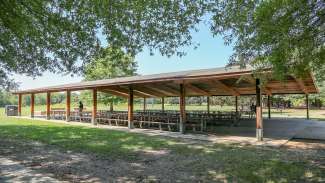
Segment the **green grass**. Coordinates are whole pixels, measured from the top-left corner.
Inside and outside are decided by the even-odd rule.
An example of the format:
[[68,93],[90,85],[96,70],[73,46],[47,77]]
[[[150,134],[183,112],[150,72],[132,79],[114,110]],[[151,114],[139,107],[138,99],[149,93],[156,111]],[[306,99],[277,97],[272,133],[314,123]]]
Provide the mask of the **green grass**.
[[116,131],[109,131],[102,129],[91,128],[61,124],[35,120],[8,118],[4,117],[0,117],[0,128],[1,132],[0,137],[6,137],[31,140],[34,141],[39,141],[45,143],[45,144],[56,145],[63,148],[78,151],[93,152],[104,155],[107,154],[113,154],[121,156],[128,155],[129,152],[135,152],[141,149],[149,150],[156,149],[167,144],[169,142],[155,138],[151,139],[141,135],[136,134]]
[[[322,166],[314,161],[321,157],[308,156],[307,154],[294,152],[290,152],[285,149],[279,149],[261,148],[252,146],[248,146],[213,144],[206,144],[202,143],[190,144],[170,138],[154,137],[149,137],[145,135],[102,129],[68,125],[57,123],[24,119],[10,118],[0,116],[0,138],[7,138],[25,141],[36,141],[56,147],[63,150],[71,150],[75,152],[94,153],[104,157],[115,158],[136,162],[139,153],[148,150],[170,150],[170,158],[162,159],[160,161],[170,161],[176,166],[177,170],[181,170],[195,176],[199,176],[202,180],[207,181],[217,180],[219,176],[223,176],[230,182],[301,182],[325,180],[324,169]],[[324,153],[320,156],[324,157]]]

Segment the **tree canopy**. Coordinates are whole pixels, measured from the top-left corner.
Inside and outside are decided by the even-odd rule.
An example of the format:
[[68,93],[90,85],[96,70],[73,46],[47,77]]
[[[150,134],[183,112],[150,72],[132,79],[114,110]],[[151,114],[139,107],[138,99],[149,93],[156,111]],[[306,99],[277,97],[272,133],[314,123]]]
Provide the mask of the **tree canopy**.
[[[92,80],[109,79],[119,77],[136,75],[137,65],[132,55],[124,53],[121,49],[117,49],[110,47],[100,49],[99,53],[91,62],[86,65],[84,75],[85,80],[89,81]],[[99,98],[105,105],[110,104],[112,111],[113,109],[113,102],[119,102],[120,98],[110,94],[106,93],[99,93]],[[88,96],[90,99],[90,94],[84,92],[84,98]]]
[[120,49],[116,49],[111,47],[106,47],[108,48],[101,48],[98,55],[89,63],[85,66],[84,76],[85,80],[90,81],[90,80],[109,79],[119,77],[128,76],[132,76],[136,74],[137,67],[137,63],[135,61],[133,56],[129,54],[123,53],[125,52]]
[[26,74],[32,76],[40,75],[46,70],[62,73],[81,73],[102,44],[99,37],[105,38],[109,46],[120,49],[133,56],[147,48],[151,51],[157,50],[163,55],[170,56],[175,54],[180,56],[185,53],[181,50],[186,46],[195,46],[191,36],[192,32],[197,30],[197,24],[203,20],[209,23],[213,35],[223,35],[226,44],[234,43],[234,53],[230,60],[230,64],[251,64],[258,68],[273,68],[277,77],[282,77],[284,72],[301,76],[311,70],[315,71],[322,80],[325,69],[324,33],[325,25],[325,2],[321,0],[251,0],[247,1],[239,0],[206,0],[190,1],[186,0],[164,1],[145,0],[141,1],[115,1],[105,0],[101,1],[71,0],[2,0],[0,4],[0,85],[4,85],[10,81],[10,73]]
[[234,42],[234,53],[229,64],[251,64],[257,68],[273,68],[274,74],[280,78],[289,73],[300,77],[312,70],[316,72],[317,78],[324,79],[325,63],[325,1],[319,0],[254,0],[250,1],[234,0],[226,0],[219,3],[213,8],[212,31],[216,35],[220,34],[224,36],[226,43]]
[[[11,73],[25,74],[31,76],[41,75],[46,70],[62,73],[80,73],[96,52],[100,44],[99,36],[103,36],[106,40],[109,46],[120,48],[133,55],[141,51],[145,45],[151,50],[158,49],[162,55],[182,54],[179,48],[187,45],[191,45],[191,30],[193,30],[203,14],[204,5],[203,1],[189,1],[185,0],[169,1],[153,1],[149,0],[139,1],[114,1],[106,0],[102,1],[70,0],[5,0],[0,2],[0,77],[7,80]],[[5,85],[2,81],[1,85]]]

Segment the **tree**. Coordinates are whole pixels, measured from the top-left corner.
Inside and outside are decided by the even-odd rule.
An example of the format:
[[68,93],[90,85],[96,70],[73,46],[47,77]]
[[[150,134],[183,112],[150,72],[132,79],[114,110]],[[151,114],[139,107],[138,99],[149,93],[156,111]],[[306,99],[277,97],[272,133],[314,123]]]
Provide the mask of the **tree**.
[[17,104],[17,101],[15,96],[10,94],[10,93],[3,90],[0,90],[0,107],[4,107],[6,105],[12,105]]
[[10,73],[18,73],[33,76],[39,75],[46,70],[63,73],[82,73],[84,68],[102,44],[99,40],[100,35],[106,40],[109,47],[120,49],[133,56],[147,47],[151,52],[157,50],[163,55],[183,55],[182,47],[196,44],[192,41],[191,32],[197,30],[196,25],[205,18],[211,25],[211,30],[214,35],[223,35],[227,44],[234,43],[234,53],[230,60],[230,64],[252,64],[256,69],[273,68],[276,77],[283,78],[285,73],[293,74],[302,77],[311,70],[315,71],[319,79],[324,79],[325,63],[325,35],[325,2],[321,0],[225,0],[207,0],[189,1],[185,0],[165,1],[146,0],[142,1],[115,1],[105,0],[101,1],[71,0],[2,0],[0,9],[0,85],[4,85],[10,81]]
[[[85,80],[90,81],[92,80],[107,79],[126,76],[132,76],[136,74],[137,65],[134,59],[134,57],[129,54],[125,54],[121,49],[117,49],[110,47],[102,48],[99,52],[98,56],[95,57],[90,63],[86,65],[84,75]],[[110,110],[113,111],[113,103],[118,101],[121,99],[113,95],[109,94],[100,93],[99,96],[100,100],[106,104],[110,104]]]
[[211,9],[213,13],[212,24],[212,32],[216,35],[223,35],[227,44],[234,43],[234,48],[235,52],[231,59],[230,64],[251,64],[259,69],[272,68],[276,77],[283,79],[286,74],[293,74],[299,77],[302,77],[311,70],[315,71],[319,80],[324,79],[325,63],[325,1],[319,0],[270,0],[266,1],[258,0],[247,1],[239,0],[227,0],[216,3]]
[[145,45],[151,51],[158,49],[161,54],[169,56],[175,54],[182,55],[181,47],[192,44],[191,35],[191,31],[195,30],[195,26],[200,20],[205,8],[205,1],[189,1],[185,0],[171,1],[153,1],[149,0],[139,1],[116,1],[106,0],[102,1],[70,0],[26,0],[22,1],[14,0],[2,0],[0,6],[0,85],[4,85],[10,78],[11,73],[25,74],[29,76],[37,76],[42,74],[46,70],[54,72],[65,73],[82,73],[85,65],[87,64],[99,48],[100,43],[99,38],[101,35],[107,41],[108,45],[118,49],[121,48],[133,56],[142,50]]

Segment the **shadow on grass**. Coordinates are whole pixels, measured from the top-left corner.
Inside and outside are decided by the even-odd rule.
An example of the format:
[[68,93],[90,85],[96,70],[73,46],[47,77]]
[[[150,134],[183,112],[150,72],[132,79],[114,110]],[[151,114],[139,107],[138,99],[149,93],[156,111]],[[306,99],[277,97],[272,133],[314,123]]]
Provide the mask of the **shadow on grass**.
[[[205,181],[256,182],[320,182],[325,179],[325,170],[323,165],[315,164],[314,157],[307,156],[303,153],[294,153],[279,149],[260,148],[251,146],[213,144],[200,142],[190,143],[169,138],[151,137],[144,135],[104,129],[100,129],[47,123],[45,122],[13,119],[6,119],[6,121],[0,120],[0,137],[4,138],[28,141],[37,141],[46,144],[47,151],[43,154],[32,153],[28,155],[29,160],[40,156],[52,159],[59,155],[53,151],[56,147],[60,147],[60,154],[66,154],[66,150],[71,150],[74,152],[82,152],[88,156],[80,156],[77,160],[67,163],[65,158],[59,159],[55,159],[57,168],[63,171],[70,167],[83,166],[87,165],[83,172],[87,175],[87,179],[97,178],[101,181],[113,180],[130,181],[144,181],[144,180],[181,182],[188,181]],[[68,174],[77,174],[79,173],[69,170]],[[31,145],[27,148],[36,148]],[[90,154],[97,157],[89,157]]]
[[51,126],[43,125],[45,126],[31,125],[0,125],[1,132],[1,136],[26,139],[42,142],[46,144],[59,146],[65,149],[73,150],[81,152],[94,152],[101,155],[107,155],[107,154],[119,156],[130,155],[130,153],[142,150],[153,150],[170,145],[173,142],[153,137],[147,137],[142,135],[124,132],[92,128],[69,126]]

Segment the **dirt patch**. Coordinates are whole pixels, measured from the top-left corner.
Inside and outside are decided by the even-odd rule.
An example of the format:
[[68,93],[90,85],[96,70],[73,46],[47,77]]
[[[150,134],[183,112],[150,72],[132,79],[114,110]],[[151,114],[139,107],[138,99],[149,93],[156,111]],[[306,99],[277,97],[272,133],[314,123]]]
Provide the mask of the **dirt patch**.
[[293,139],[289,141],[284,145],[284,147],[292,149],[292,148],[306,150],[317,150],[321,151],[324,150],[325,152],[325,140],[320,140],[302,139]]
[[174,155],[170,156],[170,150],[148,151],[138,152],[131,160],[119,159],[115,159],[108,156],[103,157],[92,154],[88,154],[68,151],[63,151],[62,149],[58,149],[56,146],[46,145],[36,142],[30,142],[7,139],[0,139],[0,155],[19,162],[24,166],[28,167],[38,172],[50,174],[56,179],[63,181],[76,182],[148,182],[162,180],[165,182],[173,182],[177,176],[177,180],[184,181],[191,180],[191,175],[185,172],[176,170],[179,166],[175,164],[183,159]]
[[307,157],[315,157],[309,159],[310,163],[322,169],[325,169],[325,141],[323,140],[317,140],[299,139],[293,139],[289,141],[281,148],[285,148],[289,150],[290,151],[302,153]]
[[[239,174],[233,173],[245,170],[243,168],[252,168],[252,165],[258,166],[248,172],[253,172],[257,170],[274,172],[275,170],[281,172],[281,166],[287,169],[286,163],[289,162],[299,163],[302,159],[307,160],[308,165],[316,166],[319,171],[325,170],[325,143],[321,142],[296,140],[290,141],[284,146],[280,148],[272,149],[266,147],[240,146],[221,146],[211,143],[204,143],[196,141],[181,141],[192,149],[177,149],[177,154],[173,148],[169,148],[156,150],[142,150],[133,154],[131,158],[117,159],[115,155],[106,154],[105,156],[101,156],[89,153],[83,153],[72,151],[67,151],[52,145],[47,145],[37,142],[9,139],[0,139],[0,155],[7,158],[20,163],[21,165],[40,173],[48,175],[60,181],[75,182],[212,182],[245,182],[246,179],[238,179],[238,175],[248,179],[245,173]],[[260,156],[266,157],[262,161],[258,161],[246,164],[244,162],[240,163],[245,158],[251,161]],[[269,165],[265,168],[263,163],[268,162],[276,168],[269,170]],[[278,164],[274,164],[273,160],[278,158],[282,155],[284,160],[279,160]],[[262,174],[256,179],[252,178],[251,180],[263,180],[264,175]],[[321,181],[323,177],[319,172],[316,177]],[[280,175],[278,180],[276,176],[273,178],[276,182],[284,175]],[[310,183],[317,179],[310,179]],[[304,167],[300,170],[304,173]],[[308,180],[305,176],[302,180]],[[279,155],[272,155],[275,153]]]

